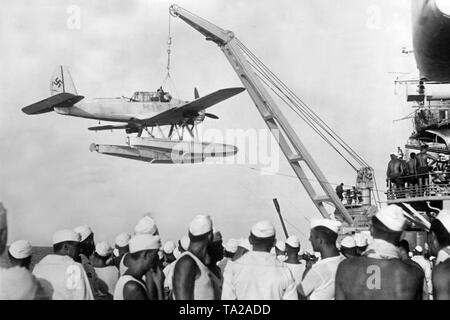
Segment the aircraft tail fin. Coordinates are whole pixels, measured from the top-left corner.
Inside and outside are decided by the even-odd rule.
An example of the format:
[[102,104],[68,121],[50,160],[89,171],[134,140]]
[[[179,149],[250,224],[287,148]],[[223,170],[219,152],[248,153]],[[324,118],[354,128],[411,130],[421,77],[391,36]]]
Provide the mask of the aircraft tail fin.
[[78,95],[68,67],[59,65],[61,66],[57,66],[51,78],[50,83],[50,90],[51,96],[61,93],[70,93],[76,95]]

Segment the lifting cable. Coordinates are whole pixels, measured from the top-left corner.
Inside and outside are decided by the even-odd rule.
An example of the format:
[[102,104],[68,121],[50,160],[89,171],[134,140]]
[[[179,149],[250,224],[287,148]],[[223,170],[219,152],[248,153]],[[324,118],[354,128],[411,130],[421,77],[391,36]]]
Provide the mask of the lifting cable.
[[[311,120],[307,123],[311,126],[311,122],[315,123],[319,127],[334,140],[357,161],[360,166],[369,166],[366,162],[349,146],[319,117],[297,96],[275,75],[247,48],[240,42],[238,42],[239,46],[256,65],[256,71],[260,73],[264,77],[273,85],[277,88],[278,91],[290,101],[292,105],[306,117],[307,117]],[[254,69],[255,65],[253,65]]]
[[[350,161],[326,135],[327,135],[333,140],[355,160],[360,167],[370,167],[368,163],[358,154],[333,130],[302,100],[290,89],[266,66],[241,42],[237,40],[238,45],[245,54],[251,61],[249,62],[259,79],[301,118],[328,144],[356,171],[358,171],[357,167],[353,164]],[[372,191],[374,195],[380,204],[379,193],[374,191],[378,189],[376,183],[375,176],[373,176],[374,186],[376,187]]]
[[172,44],[171,27],[171,15],[169,11],[168,28],[167,49],[167,58],[166,75],[163,81],[162,86],[164,89],[168,80],[170,81],[175,91],[176,96],[179,97],[175,84],[170,74],[171,64],[171,55],[172,51],[171,48]]

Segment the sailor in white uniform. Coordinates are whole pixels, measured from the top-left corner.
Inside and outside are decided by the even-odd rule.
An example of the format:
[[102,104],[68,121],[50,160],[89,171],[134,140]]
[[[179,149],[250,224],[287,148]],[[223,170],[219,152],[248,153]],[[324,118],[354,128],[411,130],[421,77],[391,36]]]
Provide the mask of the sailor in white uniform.
[[267,221],[260,221],[252,227],[249,238],[253,250],[248,252],[237,260],[228,262],[223,275],[224,279],[222,291],[222,300],[279,300],[283,299],[288,300],[297,300],[297,295],[295,281],[292,273],[285,263],[278,260],[276,256],[270,253],[271,248],[273,247],[276,241],[275,234],[275,229],[271,223]]
[[80,235],[72,230],[59,230],[53,236],[53,244],[54,254],[46,255],[34,268],[33,273],[39,281],[47,294],[54,300],[92,300],[94,299],[87,275],[82,265],[73,259],[78,256],[79,252]]

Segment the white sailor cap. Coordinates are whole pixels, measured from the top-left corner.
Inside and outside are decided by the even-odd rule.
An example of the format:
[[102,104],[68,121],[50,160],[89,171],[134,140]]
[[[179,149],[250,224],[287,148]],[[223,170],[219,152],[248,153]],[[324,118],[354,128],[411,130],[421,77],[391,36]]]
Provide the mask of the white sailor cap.
[[129,241],[131,237],[127,232],[121,232],[115,239],[115,245],[117,245],[119,247],[123,247],[127,246]]
[[186,251],[188,250],[190,244],[190,240],[188,236],[184,236],[179,240],[181,241],[179,241],[182,248],[183,249]]
[[191,222],[189,226],[189,232],[194,236],[200,236],[208,233],[212,231],[213,229],[213,223],[211,217],[208,215],[197,215]]
[[447,231],[450,233],[450,211],[448,210],[441,210],[437,216],[436,219],[440,221]]
[[315,228],[320,226],[325,227],[336,233],[338,233],[339,228],[342,224],[342,223],[336,220],[326,219],[320,218],[322,219],[311,219],[311,229]]
[[285,249],[285,242],[280,240],[281,241],[277,241],[275,246],[278,250],[283,251],[285,251],[286,247]]
[[172,254],[173,253],[175,249],[175,245],[173,241],[168,241],[164,243],[163,249],[164,253],[168,254]]
[[154,235],[156,234],[158,230],[155,221],[150,217],[146,215],[142,218],[138,222],[135,227],[135,233],[138,234],[147,234]]
[[32,247],[28,241],[24,240],[18,240],[11,244],[9,248],[9,252],[11,256],[17,259],[24,259],[30,257],[32,253]]
[[356,245],[355,239],[351,236],[347,236],[341,241],[340,245],[341,247],[350,248],[354,248]]
[[53,238],[53,244],[55,244],[63,242],[80,242],[81,237],[80,234],[72,230],[66,229],[62,230],[60,230],[54,233]]
[[130,253],[133,253],[146,250],[159,250],[161,247],[161,242],[160,237],[156,235],[144,234],[137,234],[132,237],[129,242]]
[[95,247],[95,251],[99,256],[104,257],[111,255],[112,251],[112,249],[108,242],[104,241],[97,243]]
[[179,247],[176,247],[173,252],[173,254],[176,260],[177,259],[180,257],[181,253],[178,248]]
[[423,248],[419,245],[418,245],[413,249],[417,252],[422,253],[423,252]]
[[239,244],[238,246],[248,250],[248,251],[252,251],[253,249],[253,248],[248,239],[249,238],[242,238],[241,240],[240,238]]
[[360,247],[364,247],[368,245],[368,240],[364,234],[360,233],[356,233],[354,236],[354,239],[356,246]]
[[293,235],[290,235],[286,241],[286,244],[293,248],[299,248],[300,246],[300,242],[297,236]]
[[260,221],[253,225],[251,229],[251,234],[252,234],[256,237],[261,238],[265,238],[274,237],[275,235],[275,229],[273,225],[268,221],[266,220],[262,220],[264,221]]
[[239,243],[236,239],[229,239],[225,245],[225,250],[228,252],[232,253],[236,253]]
[[390,230],[398,232],[403,231],[405,224],[406,220],[403,214],[403,209],[396,205],[390,205],[379,210],[375,216]]
[[90,227],[86,225],[82,225],[75,228],[74,231],[80,234],[80,241],[83,241],[90,236],[93,232]]
[[16,266],[11,268],[0,268],[0,300],[34,300],[38,287],[37,279],[25,268]]

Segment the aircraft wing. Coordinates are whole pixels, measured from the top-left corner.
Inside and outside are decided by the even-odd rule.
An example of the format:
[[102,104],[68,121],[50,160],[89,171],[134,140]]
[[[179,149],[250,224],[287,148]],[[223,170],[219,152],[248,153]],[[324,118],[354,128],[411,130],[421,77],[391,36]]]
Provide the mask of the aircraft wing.
[[35,103],[25,107],[21,110],[28,115],[39,114],[53,111],[53,108],[58,107],[70,107],[85,98],[83,97],[85,96],[75,95],[67,92],[63,92],[52,96],[48,98]]
[[236,95],[245,90],[245,88],[236,87],[238,88],[232,88],[222,89],[187,103],[179,107],[173,108],[159,114],[151,118],[141,120],[143,124],[147,126],[160,125],[166,125],[182,121],[185,117],[189,117],[190,115],[195,116],[201,111]]

